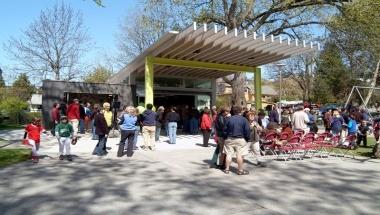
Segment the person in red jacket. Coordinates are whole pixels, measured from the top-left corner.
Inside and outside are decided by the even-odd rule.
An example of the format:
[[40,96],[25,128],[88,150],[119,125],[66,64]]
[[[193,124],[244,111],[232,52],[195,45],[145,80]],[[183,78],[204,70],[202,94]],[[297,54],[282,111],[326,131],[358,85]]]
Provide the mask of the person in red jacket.
[[31,123],[26,126],[25,131],[23,142],[23,144],[28,145],[32,147],[32,158],[33,162],[37,163],[39,160],[38,150],[39,150],[41,136],[41,132],[44,132],[44,130],[41,125],[41,120],[38,118],[34,118]]
[[79,100],[77,99],[73,99],[73,103],[70,104],[67,109],[67,116],[70,123],[71,124],[72,124],[74,131],[74,137],[78,136],[77,135],[79,123],[80,115],[80,109]]
[[208,147],[208,144],[210,137],[212,125],[212,118],[211,113],[209,108],[205,107],[204,110],[203,114],[201,118],[201,129],[203,136],[203,147]]

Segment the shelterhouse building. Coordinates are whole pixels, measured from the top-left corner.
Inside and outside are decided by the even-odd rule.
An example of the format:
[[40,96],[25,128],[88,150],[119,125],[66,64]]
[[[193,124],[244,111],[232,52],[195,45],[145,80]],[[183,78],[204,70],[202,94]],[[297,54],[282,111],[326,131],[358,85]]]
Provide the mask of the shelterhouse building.
[[200,26],[196,23],[182,32],[170,31],[155,43],[138,56],[119,72],[109,79],[109,84],[126,84],[132,86],[136,99],[134,103],[152,103],[156,106],[186,105],[198,107],[214,105],[216,98],[216,79],[222,77],[236,73],[243,72],[254,73],[255,107],[261,108],[261,98],[262,94],[261,85],[261,71],[260,66],[298,55],[308,53],[319,50],[319,44],[315,43],[295,40],[263,34],[259,35],[255,33],[249,34],[245,31],[231,30],[213,25],[204,24]]

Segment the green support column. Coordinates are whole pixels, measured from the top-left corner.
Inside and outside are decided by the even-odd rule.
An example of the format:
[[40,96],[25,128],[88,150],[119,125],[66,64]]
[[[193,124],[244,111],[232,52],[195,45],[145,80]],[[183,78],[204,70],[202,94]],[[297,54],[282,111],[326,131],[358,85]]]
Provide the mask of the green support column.
[[151,56],[147,56],[145,59],[145,106],[150,103],[151,104],[153,104],[154,97],[153,88],[153,82],[154,78],[153,69],[153,59]]
[[261,68],[257,68],[255,69],[254,78],[254,83],[255,99],[255,103],[256,109],[261,109],[262,107],[262,95],[261,78]]

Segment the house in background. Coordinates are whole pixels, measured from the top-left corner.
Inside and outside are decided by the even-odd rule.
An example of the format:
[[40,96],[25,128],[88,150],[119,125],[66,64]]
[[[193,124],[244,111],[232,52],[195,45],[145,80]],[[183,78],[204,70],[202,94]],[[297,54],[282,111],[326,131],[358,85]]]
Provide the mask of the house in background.
[[[232,87],[221,79],[217,79],[216,83],[217,87],[216,91],[217,99],[217,105],[220,106],[225,105],[229,106],[233,105],[231,103]],[[262,104],[264,108],[268,105],[272,105],[274,103],[274,99],[279,96],[279,92],[272,87],[273,86],[267,85],[263,81],[262,90]],[[248,82],[250,81],[247,81],[244,86],[245,91],[244,98],[245,96],[245,101],[247,104],[248,109],[249,107],[254,106],[255,100],[255,94],[253,85]]]
[[42,108],[42,94],[40,93],[33,93],[31,97],[29,101],[28,100],[29,108],[30,112],[41,112]]

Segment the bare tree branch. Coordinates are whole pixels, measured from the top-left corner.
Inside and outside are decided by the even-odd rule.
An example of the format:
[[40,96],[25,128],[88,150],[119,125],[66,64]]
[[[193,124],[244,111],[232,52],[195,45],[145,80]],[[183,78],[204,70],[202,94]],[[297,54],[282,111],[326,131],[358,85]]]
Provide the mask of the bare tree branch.
[[[79,12],[75,12],[72,8],[63,4],[56,5],[52,8],[41,11],[40,16],[23,32],[23,36],[19,39],[11,38],[6,45],[4,43],[4,48],[13,59],[18,62],[24,71],[30,71],[42,76],[49,74],[57,80],[62,78],[71,79],[78,75],[78,70],[74,67],[78,66],[81,53],[86,49],[89,42],[89,38],[83,25],[82,16]],[[62,77],[63,73],[68,76]]]

